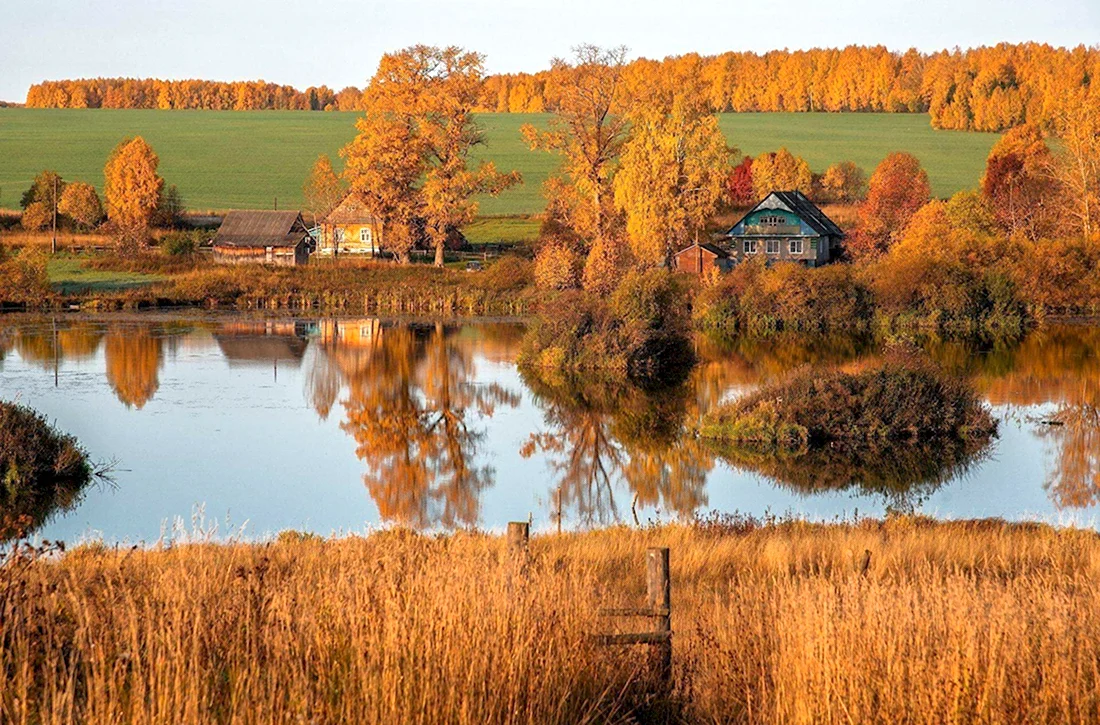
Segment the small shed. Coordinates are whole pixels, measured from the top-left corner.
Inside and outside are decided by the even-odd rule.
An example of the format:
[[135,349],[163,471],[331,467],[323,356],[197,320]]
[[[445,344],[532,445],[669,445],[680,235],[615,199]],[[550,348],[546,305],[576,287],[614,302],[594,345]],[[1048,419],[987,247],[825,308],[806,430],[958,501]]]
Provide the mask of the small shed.
[[676,271],[702,275],[708,269],[715,268],[721,271],[726,271],[729,267],[729,254],[721,248],[711,243],[697,243],[674,254]]
[[213,255],[216,262],[230,264],[254,263],[287,266],[297,266],[306,264],[313,247],[313,241],[299,211],[238,210],[229,212],[225,217],[213,241]]

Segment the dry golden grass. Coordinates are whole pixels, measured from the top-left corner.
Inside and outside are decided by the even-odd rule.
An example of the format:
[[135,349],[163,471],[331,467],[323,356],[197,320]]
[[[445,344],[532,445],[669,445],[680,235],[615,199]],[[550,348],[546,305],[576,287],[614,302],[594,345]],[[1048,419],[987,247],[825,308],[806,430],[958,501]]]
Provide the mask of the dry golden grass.
[[[840,526],[788,523],[759,527],[736,522],[533,537],[528,578],[511,578],[502,538],[469,534],[433,538],[395,531],[333,541],[289,536],[267,545],[199,543],[130,553],[85,546],[59,559],[9,564],[0,576],[0,719],[12,723],[342,722],[553,723],[640,721],[833,723],[1096,722],[1100,716],[1100,539],[1092,532],[990,523],[943,524],[899,519]],[[671,546],[675,690],[663,704],[647,695],[645,653],[598,648],[585,636],[609,627],[594,615],[598,606],[638,606],[643,600],[645,547]],[[871,551],[870,567],[861,574],[864,550]]]

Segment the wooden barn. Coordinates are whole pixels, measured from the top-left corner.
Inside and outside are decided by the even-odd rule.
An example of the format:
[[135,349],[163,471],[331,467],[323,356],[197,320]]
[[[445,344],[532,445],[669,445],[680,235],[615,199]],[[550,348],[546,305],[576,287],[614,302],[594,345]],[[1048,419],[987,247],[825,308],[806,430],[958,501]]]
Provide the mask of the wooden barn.
[[225,217],[213,241],[213,254],[216,262],[227,264],[264,264],[284,266],[297,266],[307,264],[314,243],[298,211],[249,211],[231,211]]
[[725,234],[729,240],[732,260],[739,261],[759,255],[770,261],[784,260],[798,262],[813,267],[828,263],[836,257],[844,232],[800,191],[774,191],[757,204]]
[[676,271],[697,274],[701,274],[710,269],[715,268],[721,271],[727,271],[730,265],[730,258],[727,252],[714,244],[706,243],[697,243],[678,252],[674,256],[674,267]]

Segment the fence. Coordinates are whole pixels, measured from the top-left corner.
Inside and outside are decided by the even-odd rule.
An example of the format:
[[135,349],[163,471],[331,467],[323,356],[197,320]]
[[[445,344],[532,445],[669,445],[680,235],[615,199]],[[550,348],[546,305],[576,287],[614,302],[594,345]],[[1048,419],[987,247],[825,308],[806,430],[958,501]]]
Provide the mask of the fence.
[[[653,619],[656,626],[654,631],[610,634],[595,634],[594,639],[599,645],[612,646],[648,645],[655,648],[657,678],[666,691],[671,687],[672,671],[671,586],[669,570],[670,550],[664,547],[647,548],[646,562],[647,606],[643,608],[604,608],[598,611],[600,616],[606,618],[620,617]],[[525,577],[528,570],[530,526],[528,522],[509,522],[507,529],[507,539],[510,563],[509,572],[509,588],[516,578]]]

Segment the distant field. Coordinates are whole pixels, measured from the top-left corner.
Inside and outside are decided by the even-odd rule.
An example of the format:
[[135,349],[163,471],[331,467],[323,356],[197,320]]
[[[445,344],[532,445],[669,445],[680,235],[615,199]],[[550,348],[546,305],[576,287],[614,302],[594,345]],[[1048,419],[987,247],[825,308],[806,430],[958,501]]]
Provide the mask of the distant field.
[[[231,208],[271,208],[277,196],[280,208],[301,206],[301,184],[317,154],[327,153],[336,158],[340,148],[354,136],[356,113],[13,109],[0,109],[0,208],[13,208],[37,171],[55,168],[65,179],[84,180],[102,186],[102,167],[111,148],[124,137],[141,134],[160,155],[162,175],[179,187],[190,209],[219,210]],[[888,151],[907,150],[919,157],[929,171],[935,195],[943,196],[977,184],[988,151],[998,135],[933,130],[926,115],[884,114],[724,114],[720,123],[731,144],[752,155],[784,145],[806,158],[817,172],[833,161],[850,159],[869,171]],[[526,182],[497,198],[482,201],[483,215],[535,214],[542,209],[541,184],[557,165],[553,155],[528,151],[517,130],[525,122],[545,123],[545,114],[489,114],[481,116],[487,142],[480,153],[504,169],[519,169]]]

